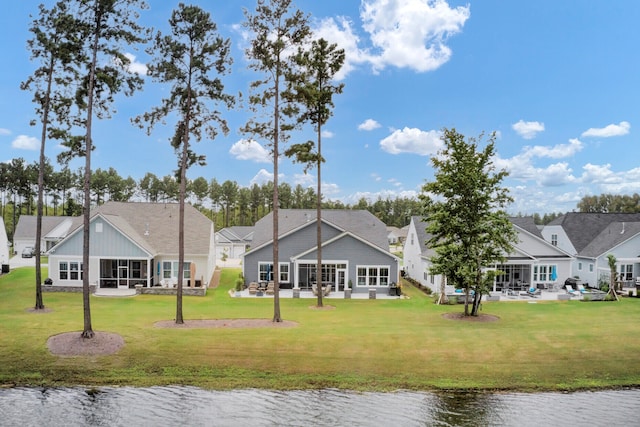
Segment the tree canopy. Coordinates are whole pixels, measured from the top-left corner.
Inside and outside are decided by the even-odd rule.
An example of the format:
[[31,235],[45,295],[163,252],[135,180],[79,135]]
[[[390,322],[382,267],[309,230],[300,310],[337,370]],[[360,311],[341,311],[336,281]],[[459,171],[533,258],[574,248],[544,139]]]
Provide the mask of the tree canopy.
[[423,215],[428,224],[426,232],[432,236],[428,243],[436,252],[431,261],[433,274],[442,274],[458,288],[464,289],[466,297],[465,315],[469,314],[468,307],[469,295],[473,295],[474,301],[471,315],[476,315],[482,295],[495,272],[487,268],[505,260],[506,254],[510,253],[517,235],[504,209],[512,200],[507,189],[500,186],[507,174],[504,170],[496,171],[493,162],[495,151],[495,133],[490,136],[484,149],[479,147],[482,137],[467,139],[454,129],[444,129],[442,139],[446,147],[431,159],[435,172],[434,180],[425,184],[422,189]]

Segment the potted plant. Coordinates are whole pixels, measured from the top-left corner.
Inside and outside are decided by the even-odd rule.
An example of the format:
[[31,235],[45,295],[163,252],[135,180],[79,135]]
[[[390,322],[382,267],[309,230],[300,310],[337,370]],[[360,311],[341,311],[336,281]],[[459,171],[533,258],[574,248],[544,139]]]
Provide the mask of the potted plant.
[[237,279],[236,278],[235,285],[235,292],[236,296],[240,296],[240,292],[243,290],[244,286],[244,279],[242,276],[242,274],[241,273]]
[[349,278],[347,286],[344,291],[344,295],[345,299],[349,299],[351,298],[352,288],[352,280],[350,279]]

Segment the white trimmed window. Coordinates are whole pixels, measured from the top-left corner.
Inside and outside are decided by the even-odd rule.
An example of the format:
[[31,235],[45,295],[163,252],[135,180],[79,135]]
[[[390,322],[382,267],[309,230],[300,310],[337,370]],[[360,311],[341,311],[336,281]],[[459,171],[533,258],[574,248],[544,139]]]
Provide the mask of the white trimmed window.
[[[162,276],[164,279],[177,278],[178,276],[178,269],[179,265],[178,261],[162,261]],[[190,262],[184,262],[183,267],[183,279],[190,279]]]
[[390,270],[388,266],[357,266],[357,286],[365,287],[380,286],[388,287],[389,283],[389,278]]
[[[266,282],[273,281],[273,264],[268,262],[259,262],[259,272],[258,281],[262,282]],[[288,262],[280,262],[279,265],[279,283],[290,283],[290,267]]]
[[548,264],[550,265],[543,264],[538,265],[534,265],[533,272],[533,282],[542,282],[553,281],[557,279],[552,276],[553,271],[556,270],[556,265]]
[[279,282],[282,283],[289,283],[290,279],[288,278],[290,277],[289,272],[289,263],[285,262],[283,263],[279,263]]
[[619,271],[621,280],[628,281],[633,279],[633,264],[620,264]]
[[558,235],[556,234],[552,234],[551,237],[551,243],[553,246],[557,246],[558,242]]
[[264,282],[272,281],[273,279],[273,263],[259,262],[259,278],[258,276],[259,281]]
[[81,262],[73,261],[59,261],[59,280],[83,280],[83,265]]

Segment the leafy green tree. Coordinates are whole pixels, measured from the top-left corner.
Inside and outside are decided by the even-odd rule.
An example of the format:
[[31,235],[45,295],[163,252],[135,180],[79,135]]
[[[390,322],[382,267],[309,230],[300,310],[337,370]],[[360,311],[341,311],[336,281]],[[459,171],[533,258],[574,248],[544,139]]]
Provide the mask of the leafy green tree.
[[434,180],[423,185],[421,197],[424,207],[424,217],[428,224],[426,232],[432,235],[428,243],[436,252],[431,260],[433,273],[447,276],[456,286],[464,289],[466,297],[465,315],[469,315],[469,295],[474,291],[471,315],[477,316],[482,295],[487,291],[487,284],[492,278],[485,268],[504,261],[517,239],[517,234],[504,210],[512,200],[507,189],[500,186],[507,174],[506,170],[496,171],[493,162],[495,154],[495,133],[491,135],[484,149],[478,149],[479,140],[465,137],[454,129],[444,129],[442,139],[446,147],[431,159],[435,171]]
[[143,0],[71,0],[66,3],[74,7],[77,20],[73,29],[73,37],[83,40],[86,46],[81,53],[85,56],[82,67],[85,74],[78,87],[75,98],[76,105],[84,115],[84,119],[79,123],[85,130],[84,138],[70,138],[65,143],[71,156],[84,156],[85,160],[83,183],[83,228],[83,287],[84,327],[82,338],[91,338],[95,335],[92,329],[89,294],[89,261],[91,194],[91,154],[93,149],[92,128],[94,116],[99,119],[110,117],[114,95],[121,92],[129,96],[142,87],[143,80],[139,75],[129,72],[128,67],[131,61],[121,49],[127,45],[133,45],[145,42],[145,29],[138,24],[139,10],[147,7]]
[[293,10],[292,0],[259,0],[254,14],[245,9],[245,19],[244,26],[251,34],[250,46],[245,52],[251,62],[249,68],[261,74],[263,77],[251,83],[252,94],[249,98],[250,107],[255,114],[242,129],[243,132],[267,141],[272,153],[274,177],[273,196],[273,265],[276,270],[274,276],[274,322],[281,322],[279,291],[278,252],[278,210],[279,204],[278,163],[280,155],[280,145],[286,142],[296,125],[295,119],[297,112],[296,106],[283,102],[293,83],[299,80],[293,57],[287,52],[295,52],[305,44],[310,34],[308,19],[300,10]]
[[[322,264],[322,224],[321,220],[322,202],[321,164],[326,160],[322,157],[322,127],[332,115],[333,101],[333,95],[342,93],[344,84],[335,84],[333,80],[337,72],[342,68],[345,58],[345,53],[343,49],[337,49],[337,44],[330,44],[323,38],[312,42],[309,50],[301,50],[296,57],[296,62],[302,71],[290,95],[296,101],[302,104],[303,110],[298,120],[303,123],[308,122],[312,124],[316,132],[316,142],[310,141],[304,143],[292,145],[284,154],[289,157],[293,157],[295,161],[305,164],[305,174],[309,168],[316,166],[317,175],[316,226],[317,242],[317,275],[321,278]],[[322,293],[318,287],[317,298],[317,307],[323,307]]]
[[183,324],[182,299],[184,256],[184,209],[186,195],[187,169],[195,164],[205,165],[205,158],[193,151],[190,144],[191,137],[200,142],[203,130],[207,137],[214,140],[220,130],[227,135],[229,127],[218,109],[210,109],[207,103],[221,104],[230,109],[234,103],[234,97],[225,93],[223,84],[219,76],[227,74],[232,61],[229,54],[230,40],[224,39],[217,34],[217,28],[209,14],[197,6],[187,6],[180,3],[169,20],[171,34],[166,35],[158,31],[151,54],[156,56],[149,68],[149,74],[156,80],[162,83],[170,83],[172,87],[168,97],[163,99],[160,105],[136,120],[147,122],[150,130],[172,113],[178,116],[174,137],[171,142],[178,155],[179,191],[179,248],[176,323]]

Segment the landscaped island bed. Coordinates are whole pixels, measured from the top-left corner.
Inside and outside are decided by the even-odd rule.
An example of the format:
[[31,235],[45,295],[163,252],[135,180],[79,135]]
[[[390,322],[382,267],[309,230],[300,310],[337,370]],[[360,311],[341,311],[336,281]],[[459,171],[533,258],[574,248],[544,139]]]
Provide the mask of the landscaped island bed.
[[406,284],[402,290],[410,299],[384,300],[324,300],[334,309],[314,310],[315,299],[280,299],[283,319],[292,322],[285,327],[257,327],[250,322],[239,328],[236,319],[272,319],[273,299],[230,297],[228,291],[233,286],[239,270],[224,270],[220,287],[210,290],[205,297],[184,297],[184,317],[198,327],[162,327],[175,316],[175,297],[147,295],[125,298],[91,297],[92,322],[94,331],[122,336],[124,344],[114,355],[60,356],[52,354],[46,342],[55,335],[82,330],[82,294],[45,293],[46,312],[36,313],[29,309],[35,302],[34,268],[20,268],[0,277],[0,381],[1,385],[86,386],[119,385],[142,386],[180,384],[215,389],[246,388],[301,389],[332,387],[359,390],[393,390],[397,389],[562,390],[640,385],[640,298],[624,298],[621,302],[539,301],[483,303],[482,314],[498,317],[486,322],[463,322],[448,314],[463,311],[463,306],[436,306],[428,296]]

